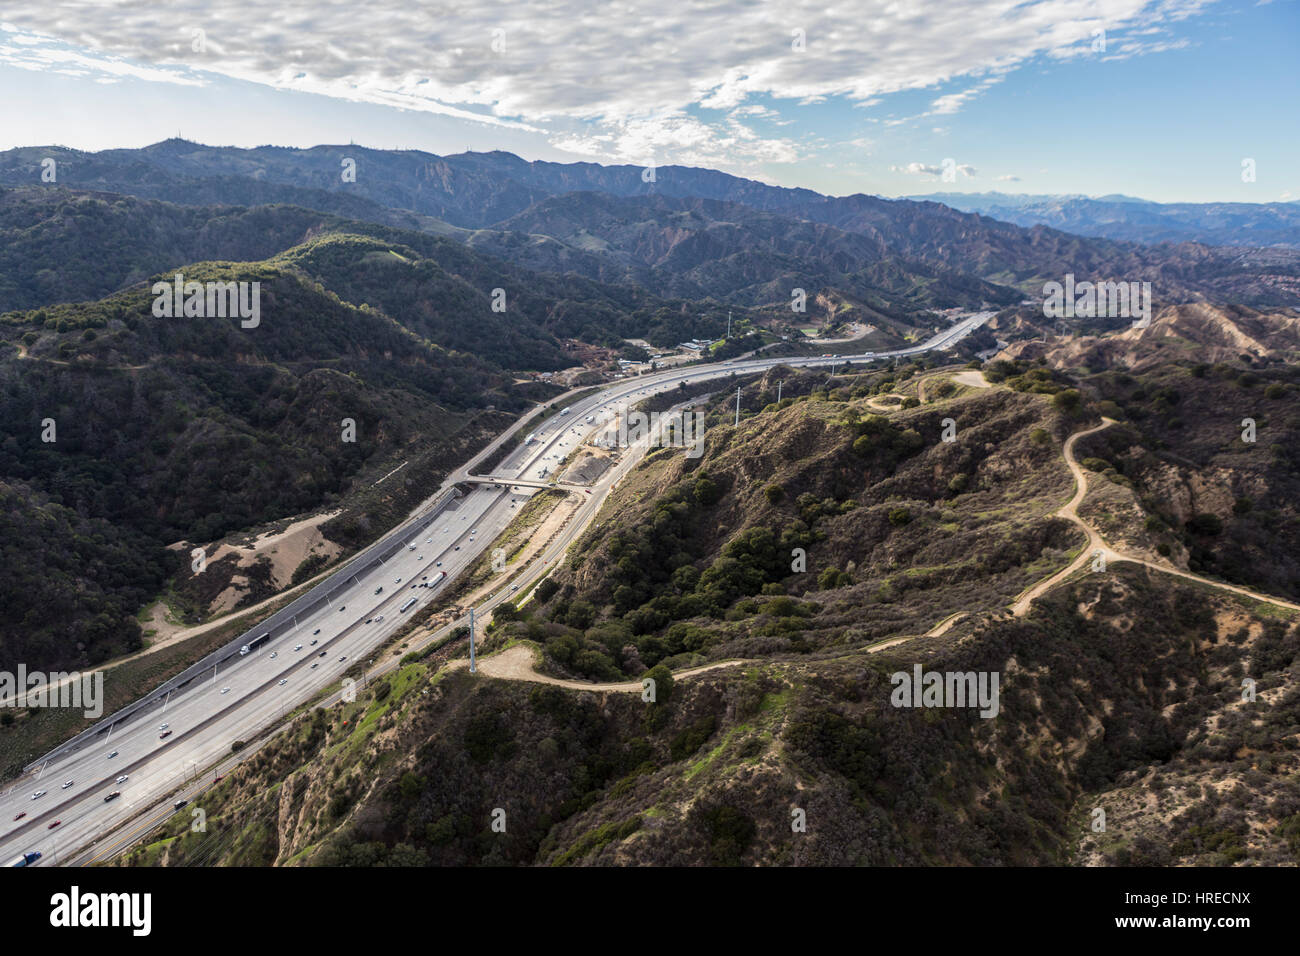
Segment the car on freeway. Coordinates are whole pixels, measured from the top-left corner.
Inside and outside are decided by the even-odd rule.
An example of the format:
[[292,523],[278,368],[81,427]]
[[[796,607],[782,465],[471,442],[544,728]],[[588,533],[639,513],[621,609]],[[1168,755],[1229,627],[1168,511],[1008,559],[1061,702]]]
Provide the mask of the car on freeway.
[[514,591],[518,590],[518,584],[513,584],[509,590]]
[[180,799],[174,803],[174,809],[178,810],[182,808],[188,804],[188,800],[184,799]]
[[341,606],[339,609],[340,612],[342,612],[346,610],[346,606]]
[[347,659],[346,655],[339,657],[339,662],[345,662]]
[[439,561],[435,563],[437,567],[441,567],[443,562]]
[[126,782],[128,779],[128,775],[123,774],[116,777],[116,782],[120,784]]
[[278,682],[279,686],[283,686],[287,684],[287,679],[282,679]]
[[317,640],[313,640],[310,642],[310,646],[315,646],[318,642]]
[[432,541],[432,539],[431,538],[427,538],[426,541],[426,543],[431,543]]
[[300,642],[299,644],[295,645],[294,650],[295,652],[298,651],[302,650],[303,646]]
[[458,551],[460,550],[460,546],[458,545],[456,546],[455,546],[454,550]]
[[108,755],[108,759],[110,759],[118,755],[119,751],[115,750]]
[[54,821],[47,826],[47,829],[53,829],[57,827],[61,824],[61,819]]
[[400,577],[396,578],[394,583],[401,583],[402,579],[403,578]]
[[158,728],[160,731],[165,730],[169,728],[169,723],[163,722],[165,723],[160,724]]
[[223,687],[220,692],[223,695],[229,692],[230,688],[228,687]]
[[315,669],[319,666],[319,662],[313,662],[311,666],[311,669]]
[[65,789],[65,790],[74,785],[74,780],[69,780],[62,784],[61,789]]
[[368,624],[372,623],[373,619],[374,618],[369,618],[363,623]]
[[21,820],[21,819],[26,817],[27,813],[24,811],[19,813],[12,819],[15,821]]
[[384,619],[383,615],[379,616],[375,618],[375,623],[381,623]]
[[162,740],[172,735],[172,731],[168,730],[163,732],[159,735],[159,739]]
[[121,795],[121,792],[115,790],[104,797],[104,802],[109,802],[115,799]]
[[322,657],[326,656],[326,651],[322,650],[317,656]]
[[272,652],[270,656],[270,659],[275,660],[278,656],[278,652]]
[[320,632],[320,628],[318,628],[313,631],[313,635],[318,635]]
[[382,586],[378,587],[377,587],[373,593],[376,595],[380,594],[384,591]]
[[43,790],[38,790],[32,794],[31,800],[35,800],[47,793],[47,791]]

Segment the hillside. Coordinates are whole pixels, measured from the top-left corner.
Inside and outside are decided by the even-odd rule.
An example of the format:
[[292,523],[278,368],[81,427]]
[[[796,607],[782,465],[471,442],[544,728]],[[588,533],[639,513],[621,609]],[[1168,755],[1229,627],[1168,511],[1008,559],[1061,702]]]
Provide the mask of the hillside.
[[[499,618],[479,653],[487,655],[520,638],[543,649],[542,666],[611,680],[653,664],[659,694],[648,704],[635,692],[587,692],[471,675],[442,665],[465,650],[454,645],[412,660],[349,704],[305,714],[202,797],[209,830],[191,834],[183,817],[157,830],[124,862],[175,865],[688,865],[845,865],[1296,862],[1300,801],[1293,754],[1300,701],[1287,675],[1300,648],[1295,617],[1131,564],[1077,577],[1042,598],[1021,618],[1000,611],[1022,586],[1063,565],[1079,534],[1049,514],[1069,492],[1058,443],[1094,413],[1066,398],[1068,382],[1028,369],[1007,380],[1023,388],[978,390],[931,375],[913,389],[915,369],[873,373],[828,394],[806,378],[782,407],[753,403],[739,427],[711,424],[705,455],[695,465],[667,450],[653,455],[624,483],[542,600]],[[911,709],[890,706],[894,671],[998,672],[1002,697],[995,720],[964,708]],[[647,579],[649,549],[673,551],[671,580]],[[665,669],[734,658],[741,663],[673,680]],[[1240,675],[1256,677],[1261,692],[1248,717],[1241,705]],[[937,415],[957,419],[961,441],[936,441]],[[788,545],[807,546],[808,571],[790,573]],[[918,403],[876,416],[896,388]],[[1211,783],[1214,776],[1259,780],[1248,790]],[[945,632],[931,626],[962,610],[971,616]],[[1088,829],[1098,805],[1110,821],[1102,835]],[[805,814],[806,832],[792,827],[795,809]]]
[[1194,242],[1215,245],[1300,248],[1300,202],[1216,203],[1156,203],[1125,196],[1101,197],[1033,195],[1011,195],[996,193],[942,193],[909,197],[921,201],[934,201],[966,212],[976,212],[989,217],[1027,227],[1040,224],[1079,235],[1147,243]]
[[[133,616],[145,594],[157,593],[163,575],[189,566],[164,548],[175,541],[201,542],[323,506],[395,455],[484,441],[505,417],[486,408],[523,409],[529,400],[510,391],[507,380],[472,356],[432,347],[376,310],[345,304],[299,274],[270,263],[187,265],[187,279],[261,281],[262,317],[257,328],[242,329],[239,319],[155,318],[146,284],[97,302],[8,314],[0,326],[0,477],[24,502],[2,547],[24,559],[5,562],[0,589],[16,603],[0,624],[0,665],[67,666],[103,659],[106,649],[136,646],[140,629]],[[356,422],[356,441],[343,442],[342,420]],[[29,533],[43,520],[48,534]]]

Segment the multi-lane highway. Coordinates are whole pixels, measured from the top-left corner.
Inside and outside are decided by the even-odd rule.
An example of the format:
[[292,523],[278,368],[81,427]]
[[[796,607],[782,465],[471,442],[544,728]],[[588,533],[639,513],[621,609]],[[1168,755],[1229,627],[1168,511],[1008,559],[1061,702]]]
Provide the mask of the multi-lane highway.
[[[325,595],[300,615],[278,615],[269,639],[241,655],[240,643],[255,643],[263,632],[256,626],[223,652],[211,655],[212,668],[177,688],[150,693],[127,716],[112,717],[51,754],[0,795],[0,859],[14,859],[24,851],[41,850],[39,865],[54,864],[144,810],[155,807],[230,753],[232,743],[256,735],[360,665],[363,670],[378,647],[482,554],[543,482],[558,479],[557,467],[593,433],[606,430],[627,405],[679,386],[779,367],[826,367],[854,359],[903,357],[951,347],[993,315],[986,311],[965,318],[924,343],[897,351],[829,358],[750,358],[662,371],[616,383],[576,399],[534,427],[531,440],[512,451],[491,471],[503,481],[475,477],[475,463],[484,460],[535,413],[529,413],[463,468],[453,473],[425,509],[372,547],[379,559],[363,570],[352,563],[312,591]],[[564,530],[528,568],[485,602],[484,611],[547,573],[598,510],[607,492],[639,459],[642,448],[626,450],[618,464],[595,482]],[[475,483],[463,498],[446,494],[455,484]],[[512,478],[528,481],[527,485],[506,483]]]

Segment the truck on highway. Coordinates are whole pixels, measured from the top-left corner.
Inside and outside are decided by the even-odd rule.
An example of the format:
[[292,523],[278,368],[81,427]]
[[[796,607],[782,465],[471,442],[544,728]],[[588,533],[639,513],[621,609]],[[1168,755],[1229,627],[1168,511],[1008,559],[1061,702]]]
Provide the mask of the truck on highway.
[[416,598],[412,597],[405,602],[400,608],[400,612],[405,612],[415,604],[416,604],[417,600]]
[[595,414],[586,417],[585,421],[588,425],[595,421]]
[[528,434],[525,440],[524,444],[526,445],[531,444],[536,441],[537,437],[535,432]]
[[29,866],[42,857],[41,851],[31,851],[22,854],[10,863],[10,866],[17,867]]
[[241,647],[240,655],[245,656],[253,650],[269,641],[271,636],[270,632],[266,632]]
[[560,413],[562,417],[563,416],[569,415],[571,411],[571,408],[566,408]]

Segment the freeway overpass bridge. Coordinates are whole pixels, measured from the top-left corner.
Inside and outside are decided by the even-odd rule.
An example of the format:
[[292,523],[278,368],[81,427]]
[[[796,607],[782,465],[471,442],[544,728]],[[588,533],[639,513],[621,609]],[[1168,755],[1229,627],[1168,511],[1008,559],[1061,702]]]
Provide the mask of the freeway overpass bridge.
[[590,491],[588,487],[569,483],[563,483],[552,480],[540,479],[525,479],[506,476],[483,476],[467,475],[461,479],[464,483],[473,484],[487,484],[514,487],[524,487],[540,489],[554,489],[577,492]]

